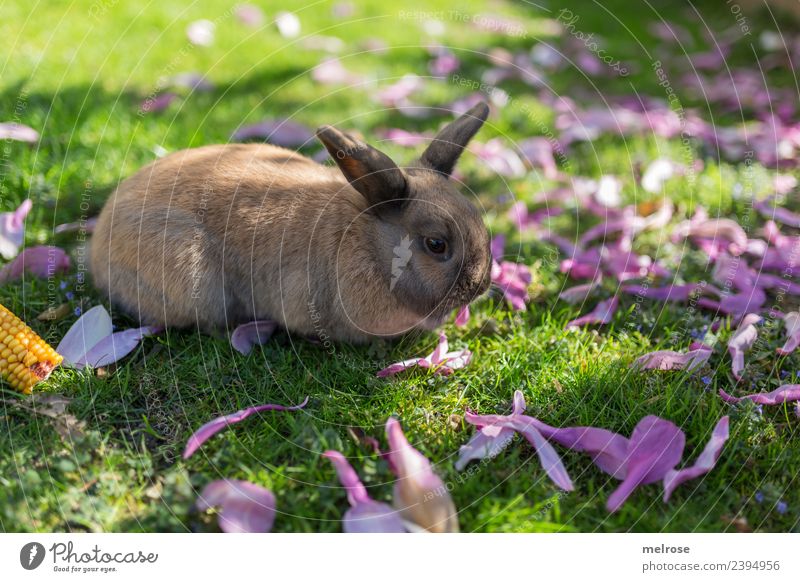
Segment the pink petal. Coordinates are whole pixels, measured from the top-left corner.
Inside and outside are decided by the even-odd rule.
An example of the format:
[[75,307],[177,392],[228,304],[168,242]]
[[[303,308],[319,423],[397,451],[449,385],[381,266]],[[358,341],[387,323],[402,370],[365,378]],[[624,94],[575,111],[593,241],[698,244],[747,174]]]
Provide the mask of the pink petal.
[[589,313],[567,323],[566,329],[578,327],[590,324],[607,324],[611,322],[618,307],[619,300],[617,296],[612,297],[612,298],[599,302],[595,308]]
[[789,312],[783,316],[785,328],[786,341],[783,346],[777,349],[777,353],[781,355],[787,355],[793,352],[800,344],[800,312]]
[[65,363],[74,364],[83,359],[86,354],[102,340],[113,334],[113,325],[110,315],[101,304],[88,310],[73,324],[55,350],[64,358]]
[[389,445],[388,457],[389,463],[398,478],[394,490],[394,502],[404,519],[430,531],[441,532],[458,532],[457,514],[447,489],[440,477],[434,473],[429,460],[412,446],[407,440],[398,421],[390,417],[386,424],[386,432]]
[[96,368],[107,366],[125,357],[133,351],[144,337],[159,333],[163,328],[148,326],[116,332],[103,338],[82,356],[78,360],[69,362],[77,369],[81,369],[87,365]]
[[21,203],[19,207],[13,211],[0,214],[0,255],[7,260],[16,257],[24,240],[24,222],[32,207],[32,201],[28,199]]
[[772,392],[748,394],[742,397],[733,397],[720,388],[719,392],[721,397],[725,402],[732,403],[737,403],[743,400],[750,400],[757,404],[768,405],[773,405],[800,400],[800,384],[787,384],[781,386]]
[[485,143],[472,142],[470,150],[494,172],[502,176],[513,177],[520,177],[524,176],[526,172],[524,164],[515,151],[503,145],[501,138],[494,138]]
[[771,198],[754,203],[754,207],[766,218],[779,222],[791,227],[800,228],[800,214],[792,212],[784,208],[778,207],[773,207],[771,203]]
[[12,140],[30,143],[35,143],[39,140],[40,136],[38,132],[28,126],[13,122],[2,122],[0,125],[0,140]]
[[455,464],[456,470],[462,471],[471,460],[491,459],[498,455],[510,443],[514,436],[515,431],[508,428],[499,428],[490,426],[486,426],[478,429],[474,436],[464,445],[459,448],[459,457]]
[[641,181],[642,188],[646,191],[651,193],[658,194],[662,192],[664,184],[681,170],[682,166],[668,159],[663,158],[659,158],[650,163],[644,171]]
[[351,509],[346,512],[342,522],[345,533],[402,533],[406,531],[397,511],[387,504],[374,501],[369,496],[355,471],[342,454],[337,451],[330,450],[323,453],[323,457],[328,458],[335,467],[341,484],[346,488]]
[[277,328],[277,322],[270,320],[259,320],[240,325],[236,327],[231,336],[231,345],[239,352],[246,355],[250,353],[255,345],[263,345],[268,341]]
[[408,98],[417,91],[422,88],[423,84],[422,78],[413,74],[407,74],[395,83],[384,88],[377,93],[377,98],[380,103],[387,107],[396,107],[408,104]]
[[548,179],[556,179],[559,174],[554,156],[553,143],[546,138],[542,137],[528,138],[519,144],[519,148],[526,160],[531,166],[542,169],[544,177]]
[[201,426],[188,440],[182,458],[187,459],[192,455],[210,438],[228,426],[242,421],[253,414],[265,411],[292,411],[302,409],[308,402],[308,397],[301,403],[294,406],[287,406],[275,404],[268,404],[251,407],[226,415],[217,418]]
[[740,252],[747,248],[748,238],[746,233],[742,227],[736,222],[730,219],[723,218],[719,219],[709,219],[698,221],[693,220],[678,226],[674,232],[674,237],[696,237],[716,239],[721,239],[730,243],[736,248],[740,249]]
[[70,259],[62,249],[52,246],[34,246],[25,249],[9,263],[0,269],[0,284],[22,278],[26,272],[35,277],[45,279],[68,271],[70,267]]
[[599,278],[590,283],[574,286],[563,291],[559,295],[560,299],[572,305],[582,303],[591,296],[600,284],[602,278]]
[[495,261],[499,263],[502,259],[504,254],[505,242],[506,242],[505,235],[499,234],[494,237],[491,241],[490,248],[491,246],[491,254]]
[[142,101],[139,107],[139,111],[143,113],[161,112],[167,109],[179,96],[171,92],[166,92],[153,96],[149,97]]
[[454,323],[456,326],[461,327],[465,326],[469,321],[470,315],[469,305],[465,305],[459,309]]
[[404,147],[417,147],[429,143],[432,139],[431,135],[426,133],[411,132],[401,129],[388,129],[382,133],[383,139]]
[[724,416],[714,428],[710,439],[692,466],[679,470],[670,470],[665,476],[663,481],[664,487],[664,502],[668,501],[672,493],[678,486],[687,481],[698,477],[707,473],[713,469],[729,436],[729,416]]
[[515,415],[510,418],[507,424],[522,434],[535,448],[543,468],[552,481],[562,489],[566,491],[572,491],[574,488],[560,458],[557,453],[536,427],[525,417],[521,415]]
[[242,141],[254,139],[263,139],[275,145],[288,148],[298,148],[306,145],[313,140],[314,134],[309,128],[299,123],[286,119],[275,119],[273,120],[266,120],[256,124],[241,127],[233,134],[232,139],[236,141]]
[[363,81],[362,76],[356,74],[346,69],[340,59],[335,57],[328,57],[311,70],[311,76],[314,81],[321,84],[330,85],[354,85]]
[[644,369],[667,370],[682,370],[691,371],[705,364],[708,360],[713,352],[710,347],[704,346],[699,349],[693,350],[683,353],[667,350],[654,351],[646,354],[637,359],[631,366],[635,368]]
[[204,19],[190,23],[186,30],[187,37],[192,44],[199,46],[210,46],[214,41],[215,24],[209,20]]
[[705,288],[716,289],[709,285],[699,284],[686,284],[682,285],[671,285],[663,287],[625,286],[621,288],[624,293],[633,294],[649,299],[657,301],[667,301],[684,302],[689,300],[694,295],[699,295]]
[[742,316],[749,312],[756,312],[760,310],[766,302],[766,295],[762,288],[756,287],[751,290],[736,294],[733,294],[722,297],[720,301],[715,301],[705,298],[701,298],[697,301],[697,305],[707,309],[711,309],[724,314],[738,316]]
[[420,358],[412,358],[412,359],[401,361],[390,365],[377,372],[376,377],[388,377],[396,374],[418,365],[425,360]]
[[651,483],[662,479],[680,462],[685,444],[685,434],[676,426],[670,422],[655,416],[646,416],[635,427],[631,437],[627,456],[626,475],[622,483],[608,498],[606,507],[609,512],[616,512],[639,485]]
[[247,26],[253,28],[258,28],[264,21],[264,14],[259,7],[251,4],[242,4],[235,7],[235,15],[238,21]]
[[271,530],[275,517],[276,505],[274,496],[269,490],[249,482],[238,480],[221,479],[212,482],[207,485],[196,502],[197,509],[203,511],[216,506],[221,507],[218,517],[218,523],[221,530],[226,533],[265,533]]
[[746,315],[736,331],[730,339],[728,345],[728,350],[732,359],[732,371],[734,376],[737,380],[741,380],[741,372],[744,368],[744,353],[751,348],[758,336],[758,332],[755,325],[763,319],[756,314],[751,314]]

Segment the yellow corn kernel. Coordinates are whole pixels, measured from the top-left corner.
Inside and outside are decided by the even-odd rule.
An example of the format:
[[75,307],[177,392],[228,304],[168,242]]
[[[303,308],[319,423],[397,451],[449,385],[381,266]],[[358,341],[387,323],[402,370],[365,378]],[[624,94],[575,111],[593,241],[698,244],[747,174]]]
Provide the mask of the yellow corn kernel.
[[22,321],[6,308],[0,304],[0,353],[0,376],[15,389],[26,394],[31,392],[33,386],[48,377],[52,370],[62,362],[63,358]]

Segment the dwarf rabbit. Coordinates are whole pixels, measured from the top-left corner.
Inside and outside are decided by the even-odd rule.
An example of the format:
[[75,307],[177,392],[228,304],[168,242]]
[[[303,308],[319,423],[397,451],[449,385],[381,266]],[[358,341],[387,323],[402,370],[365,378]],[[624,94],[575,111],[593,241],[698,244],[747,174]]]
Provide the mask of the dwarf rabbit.
[[293,333],[355,343],[379,336],[394,337],[413,329],[434,329],[455,309],[468,304],[489,288],[491,260],[489,235],[476,208],[455,188],[449,177],[461,152],[486,119],[489,107],[482,102],[440,131],[416,163],[402,169],[380,151],[332,127],[321,126],[316,134],[339,167],[323,166],[295,152],[265,144],[214,145],[176,152],[149,165],[120,184],[99,215],[90,250],[90,269],[95,285],[117,306],[146,324],[218,332],[249,321],[271,319]]

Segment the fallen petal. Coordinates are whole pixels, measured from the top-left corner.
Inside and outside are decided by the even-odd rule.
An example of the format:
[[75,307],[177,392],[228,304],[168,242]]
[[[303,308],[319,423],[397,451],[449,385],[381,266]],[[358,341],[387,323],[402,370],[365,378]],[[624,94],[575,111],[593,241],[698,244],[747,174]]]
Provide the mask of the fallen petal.
[[405,528],[397,511],[387,504],[374,501],[369,496],[355,471],[342,454],[337,451],[330,450],[323,453],[323,457],[328,458],[332,463],[337,472],[340,482],[346,489],[351,509],[346,512],[343,521],[343,530],[347,533],[405,533]]
[[32,143],[36,143],[40,137],[39,133],[33,129],[25,125],[13,122],[4,122],[0,124],[0,140],[11,140]]
[[25,272],[35,277],[44,279],[52,277],[57,274],[68,272],[70,265],[70,259],[64,250],[53,246],[36,246],[26,248],[9,263],[0,269],[0,283],[4,283],[22,278]]
[[681,370],[692,371],[697,368],[703,366],[708,360],[713,352],[712,347],[704,346],[699,349],[691,350],[686,353],[682,353],[669,350],[661,350],[648,353],[638,358],[630,367],[641,369],[668,370]]
[[241,127],[233,134],[232,139],[236,141],[244,141],[254,139],[263,139],[275,145],[288,148],[297,148],[307,145],[313,140],[314,134],[309,128],[299,123],[286,119],[275,119],[273,120],[265,120],[259,123]]
[[618,307],[619,301],[618,296],[599,302],[592,311],[585,315],[567,323],[566,328],[569,329],[591,324],[607,324],[611,322]]
[[389,444],[388,459],[398,478],[394,490],[394,503],[404,520],[409,521],[431,532],[459,532],[457,513],[446,486],[439,476],[435,474],[427,458],[409,444],[398,421],[393,418],[389,418],[386,425],[386,432]]
[[646,416],[635,427],[630,439],[625,478],[618,488],[609,497],[606,504],[607,510],[612,513],[618,510],[639,485],[650,483],[663,479],[669,471],[673,469],[681,459],[685,443],[685,434],[673,423],[655,416]]
[[793,352],[800,344],[800,312],[788,312],[783,317],[785,329],[786,340],[783,346],[777,349],[777,353],[781,355],[787,355]]
[[277,322],[269,320],[259,320],[240,325],[236,327],[231,336],[231,344],[236,350],[245,355],[249,354],[255,345],[262,345],[268,341],[277,328]]
[[287,406],[275,404],[267,404],[251,407],[226,415],[217,418],[205,424],[196,431],[188,440],[183,455],[183,459],[187,459],[195,453],[200,446],[213,436],[228,426],[242,421],[254,414],[265,411],[292,411],[304,408],[308,402],[308,397],[301,403],[294,406]]
[[25,199],[16,210],[0,214],[0,256],[7,260],[12,259],[17,256],[20,247],[23,243],[24,239],[24,221],[32,208],[32,204],[31,200]]
[[663,481],[664,489],[663,501],[667,502],[675,489],[684,482],[698,477],[707,473],[713,469],[729,436],[729,416],[724,416],[713,429],[711,437],[704,449],[691,467],[678,470],[670,470],[665,476]]
[[743,400],[750,400],[757,404],[766,405],[773,405],[800,400],[800,384],[788,384],[781,386],[772,392],[748,394],[742,397],[735,397],[728,394],[724,390],[720,389],[719,394],[724,401],[730,403],[737,403]]
[[744,353],[750,349],[758,337],[758,332],[756,326],[762,319],[759,315],[750,313],[746,315],[733,335],[730,339],[728,345],[728,350],[732,359],[732,371],[734,376],[737,380],[741,380],[741,372],[744,368]]
[[270,491],[258,485],[246,481],[222,479],[210,482],[203,490],[195,505],[199,511],[205,511],[212,507],[220,507],[217,521],[221,530],[226,533],[265,533],[270,531],[274,522],[276,510],[276,504],[274,496]]

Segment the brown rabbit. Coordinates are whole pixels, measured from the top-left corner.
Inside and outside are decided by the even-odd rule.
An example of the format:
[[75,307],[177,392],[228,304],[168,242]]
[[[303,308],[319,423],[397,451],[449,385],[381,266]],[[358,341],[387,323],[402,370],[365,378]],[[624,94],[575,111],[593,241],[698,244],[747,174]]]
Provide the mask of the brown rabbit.
[[448,180],[461,151],[487,118],[488,108],[483,102],[441,130],[415,165],[401,169],[383,153],[327,125],[316,132],[339,168],[321,165],[292,151],[264,144],[215,145],[176,152],[149,165],[121,183],[100,214],[91,245],[90,268],[95,284],[116,305],[148,325],[218,331],[253,320],[273,319],[290,331],[311,336],[324,334],[337,341],[363,342],[376,336],[394,337],[416,328],[434,329],[455,309],[465,305],[487,290],[490,280],[489,236],[478,211]]

